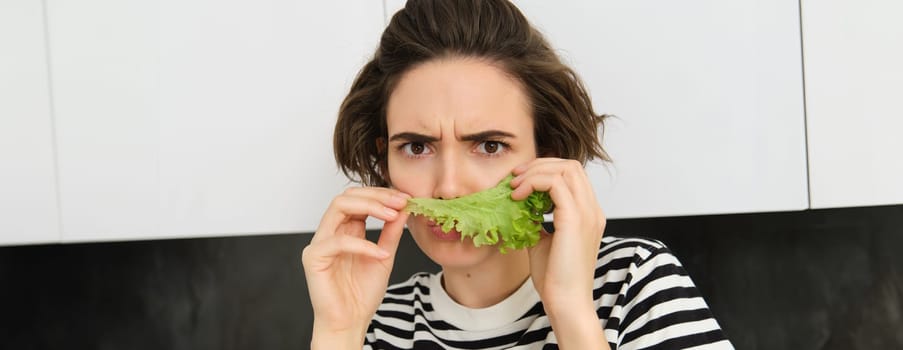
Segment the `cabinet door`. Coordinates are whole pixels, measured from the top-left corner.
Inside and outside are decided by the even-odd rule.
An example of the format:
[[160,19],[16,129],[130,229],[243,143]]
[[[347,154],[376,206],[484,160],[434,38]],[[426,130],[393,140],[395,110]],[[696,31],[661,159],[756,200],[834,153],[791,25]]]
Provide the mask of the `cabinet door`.
[[[618,115],[606,125],[604,144],[615,161],[608,169],[592,163],[588,168],[599,199],[610,218],[800,210],[808,207],[798,4],[780,0],[746,1],[605,1],[589,0],[558,2],[535,0],[514,1],[558,51],[561,57],[581,75],[590,91],[598,112]],[[386,13],[394,12],[401,3],[392,1]]]
[[48,83],[48,77],[43,4],[38,1],[16,0],[5,0],[0,3],[0,88],[0,245],[56,242],[60,240],[59,216],[53,144],[53,131]]
[[610,218],[712,214],[796,210],[807,209],[805,139],[798,4],[780,0],[746,1],[580,1],[558,2],[516,1],[554,45],[564,60],[573,65],[588,86],[598,112],[618,115],[606,125],[604,144],[615,162],[607,169],[594,164],[588,167],[599,199]]
[[812,208],[821,208],[897,204],[903,203],[903,107],[903,33],[903,3],[896,1],[867,0],[854,2],[834,1],[802,1],[802,20],[805,69],[811,200]]
[[382,3],[368,0],[304,2],[281,0],[220,2],[210,0],[121,2],[94,0],[76,2],[51,0],[49,4],[52,62],[58,117],[65,241],[175,237],[313,231],[331,198],[347,184],[337,171],[332,156],[331,132],[339,104],[357,71],[375,48],[383,22]]

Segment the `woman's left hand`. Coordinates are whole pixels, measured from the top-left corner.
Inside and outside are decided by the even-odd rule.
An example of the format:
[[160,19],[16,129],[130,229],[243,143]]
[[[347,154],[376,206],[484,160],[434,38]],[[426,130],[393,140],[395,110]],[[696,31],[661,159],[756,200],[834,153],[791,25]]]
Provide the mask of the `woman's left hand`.
[[513,169],[515,177],[511,182],[513,189],[512,198],[516,200],[524,199],[534,191],[548,192],[554,203],[554,234],[543,232],[539,243],[529,250],[531,274],[532,280],[557,333],[563,330],[554,324],[593,319],[595,327],[601,331],[593,301],[593,283],[598,251],[606,223],[605,215],[597,201],[592,187],[582,165],[578,161],[555,158],[539,158]]

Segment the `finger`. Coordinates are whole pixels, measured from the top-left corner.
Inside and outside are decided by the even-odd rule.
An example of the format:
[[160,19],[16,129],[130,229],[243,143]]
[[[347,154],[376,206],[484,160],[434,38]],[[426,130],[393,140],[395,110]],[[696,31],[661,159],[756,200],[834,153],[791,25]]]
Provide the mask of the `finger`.
[[560,174],[566,177],[570,183],[576,184],[582,182],[588,182],[588,178],[582,164],[574,160],[553,158],[539,158],[515,168],[512,172],[516,176],[511,182],[512,186],[517,186],[524,177],[536,174]]
[[561,175],[543,174],[536,174],[532,176],[526,176],[512,194],[512,198],[518,200],[515,196],[518,192],[522,193],[520,199],[526,198],[531,193],[535,191],[544,192],[548,192],[550,197],[555,205],[554,215],[556,215],[556,220],[565,218],[561,216],[561,213],[575,213],[579,208],[574,198],[564,179]]
[[597,206],[595,198],[595,194],[583,167],[579,162],[573,160],[557,159],[539,159],[533,162],[527,164],[527,168],[518,170],[519,175],[511,181],[512,187],[516,187],[511,199],[520,200],[526,198],[531,192],[526,188],[517,188],[525,178],[533,176],[559,176],[563,177],[568,189],[572,194],[578,206],[587,208]]
[[345,190],[342,194],[348,196],[374,199],[386,205],[396,209],[402,209],[406,204],[407,199],[411,198],[411,196],[405,193],[392,188],[376,187],[352,187]]
[[366,188],[368,189],[350,189],[332,200],[317,229],[317,234],[334,235],[339,225],[350,220],[364,221],[368,215],[384,221],[390,221],[395,219],[406,204],[409,196],[397,191],[386,189]]
[[549,173],[547,174],[562,172],[563,166],[569,160],[554,158],[538,158],[526,163],[522,164],[511,171],[515,176],[511,182],[512,186],[517,186],[524,177],[539,173]]
[[402,212],[396,220],[385,222],[384,226],[380,234],[377,245],[383,250],[387,252],[392,256],[396,254],[400,240],[403,234],[404,226],[409,214]]
[[564,177],[569,188],[572,182],[579,182],[581,179],[579,174],[572,173],[582,171],[577,162],[573,161],[558,159],[539,159],[530,163],[526,169],[519,171],[519,173],[511,182],[511,186],[515,188],[514,199],[519,200],[524,198],[531,193],[527,188],[520,188],[522,183],[527,179],[539,176],[546,177],[557,176]]
[[329,268],[337,256],[344,254],[349,254],[358,255],[380,260],[388,258],[390,254],[376,245],[376,244],[365,239],[341,235],[331,237],[309,245],[302,251],[302,262],[306,269],[311,269],[311,271],[323,271]]
[[512,174],[516,176],[520,175],[528,169],[532,167],[536,166],[540,164],[552,163],[563,160],[560,158],[553,158],[547,157],[545,158],[537,158],[530,161],[526,163],[519,165],[512,170]]
[[[596,194],[583,165],[576,161],[570,160],[556,159],[561,162],[555,162],[554,159],[546,159],[530,164],[528,168],[521,170],[521,174],[511,182],[516,185],[525,177],[537,174],[548,174],[550,175],[559,174],[565,178],[565,182],[570,190],[578,207],[585,211],[586,214],[580,216],[585,219],[592,222],[596,225],[600,224],[604,225],[604,220],[605,216],[596,198]],[[523,190],[524,194],[518,193],[516,195],[526,196],[530,194]],[[594,211],[589,212],[590,208]]]

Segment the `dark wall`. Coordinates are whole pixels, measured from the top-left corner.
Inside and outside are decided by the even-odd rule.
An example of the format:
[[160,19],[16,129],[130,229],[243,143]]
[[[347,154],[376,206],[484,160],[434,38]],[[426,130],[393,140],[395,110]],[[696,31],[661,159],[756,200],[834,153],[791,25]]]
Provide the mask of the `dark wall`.
[[[305,349],[310,339],[311,315],[299,252],[309,242],[310,234],[10,247],[0,247],[0,349]],[[609,220],[607,235],[652,237],[664,241],[684,263],[737,349],[903,349],[903,256],[903,205],[777,213],[620,220]],[[407,236],[391,280],[399,282],[415,271],[438,269],[423,256]]]

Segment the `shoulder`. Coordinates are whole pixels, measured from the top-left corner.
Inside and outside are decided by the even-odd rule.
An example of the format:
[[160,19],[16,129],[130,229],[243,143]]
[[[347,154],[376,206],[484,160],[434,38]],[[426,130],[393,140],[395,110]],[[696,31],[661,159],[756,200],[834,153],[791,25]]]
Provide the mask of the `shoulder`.
[[644,238],[605,237],[600,245],[597,266],[597,273],[615,277],[625,283],[629,291],[626,296],[628,302],[640,292],[653,293],[674,287],[694,289],[688,293],[696,294],[695,287],[692,281],[678,259],[665,244],[657,240]]
[[[600,245],[598,257],[600,264],[609,262],[620,259],[624,263],[632,263],[636,265],[644,265],[647,261],[652,260],[660,255],[673,256],[673,255],[666,245],[660,241],[652,239],[635,237],[624,237],[604,236]],[[672,260],[676,261],[676,258]]]
[[[614,297],[620,295],[619,301],[623,302],[625,297],[632,297],[636,290],[640,289],[651,281],[665,277],[670,281],[669,276],[680,276],[688,278],[684,283],[692,284],[677,258],[673,255],[664,243],[656,240],[644,238],[607,236],[602,239],[597,257],[595,276],[597,289],[595,295],[597,299],[605,294]],[[658,287],[663,287],[661,283],[657,283]]]
[[639,249],[643,251],[651,252],[667,248],[663,242],[654,239],[639,237],[628,237],[608,236],[604,236],[600,245],[600,250],[613,249],[623,249],[627,248],[632,249]]
[[733,349],[710,311],[704,299],[681,264],[664,243],[653,239],[605,237],[600,245],[596,275],[600,285],[596,294],[602,314],[607,315],[606,336],[610,339],[618,339],[619,348],[628,349],[651,347],[671,347],[676,344],[722,349]]

